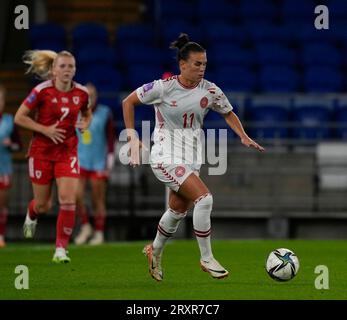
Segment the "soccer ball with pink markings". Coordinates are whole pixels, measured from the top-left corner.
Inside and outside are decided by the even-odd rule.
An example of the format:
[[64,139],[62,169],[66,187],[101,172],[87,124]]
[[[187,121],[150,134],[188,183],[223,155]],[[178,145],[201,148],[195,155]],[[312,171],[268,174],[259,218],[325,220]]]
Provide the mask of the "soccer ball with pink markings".
[[299,262],[298,258],[293,251],[285,248],[280,248],[272,251],[269,255],[266,261],[266,270],[269,276],[273,279],[277,281],[288,281],[295,277],[299,269]]

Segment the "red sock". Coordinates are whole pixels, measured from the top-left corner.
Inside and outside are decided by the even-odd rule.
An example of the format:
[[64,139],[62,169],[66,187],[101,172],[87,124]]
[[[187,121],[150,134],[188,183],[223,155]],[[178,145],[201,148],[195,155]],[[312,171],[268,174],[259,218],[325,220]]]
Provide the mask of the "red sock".
[[89,223],[89,218],[87,210],[85,207],[79,207],[76,209],[76,213],[80,220],[82,225],[85,224]]
[[7,222],[8,212],[7,208],[5,208],[1,211],[0,212],[0,235],[3,236],[5,235],[6,227]]
[[33,198],[29,204],[28,208],[29,214],[30,219],[32,220],[36,220],[38,218],[38,214],[35,208],[35,202]]
[[105,227],[106,213],[104,212],[100,212],[94,216],[94,227],[96,231],[101,231],[103,232]]
[[75,222],[75,217],[76,205],[74,204],[65,204],[60,206],[60,208],[57,221],[56,230],[56,245],[57,249],[59,247],[66,248],[69,242],[71,234],[72,234]]

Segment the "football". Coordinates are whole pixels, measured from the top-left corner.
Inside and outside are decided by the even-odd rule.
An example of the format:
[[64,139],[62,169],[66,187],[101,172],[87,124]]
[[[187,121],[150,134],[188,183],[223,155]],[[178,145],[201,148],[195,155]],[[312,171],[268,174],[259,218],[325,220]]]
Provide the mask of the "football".
[[284,248],[280,248],[272,251],[268,256],[266,262],[266,270],[269,276],[273,279],[279,281],[286,281],[290,280],[295,277],[299,269],[299,262],[298,258],[294,252],[288,249]]

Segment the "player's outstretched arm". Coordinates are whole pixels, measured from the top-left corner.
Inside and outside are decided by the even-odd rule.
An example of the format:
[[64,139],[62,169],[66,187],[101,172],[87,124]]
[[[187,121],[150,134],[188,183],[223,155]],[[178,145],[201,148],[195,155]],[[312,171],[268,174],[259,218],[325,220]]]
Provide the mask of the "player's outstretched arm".
[[60,143],[64,141],[65,137],[64,133],[66,132],[65,129],[57,128],[59,121],[53,125],[49,126],[45,126],[38,123],[32,119],[29,115],[31,110],[24,104],[22,104],[15,114],[14,120],[16,124],[26,129],[34,131],[42,134],[46,136],[52,140],[56,144]]
[[233,111],[230,111],[230,112],[224,115],[224,118],[227,123],[232,130],[240,137],[241,141],[242,144],[248,147],[252,147],[262,152],[265,150],[264,148],[249,137],[246,133],[243,127],[241,122],[237,116]]

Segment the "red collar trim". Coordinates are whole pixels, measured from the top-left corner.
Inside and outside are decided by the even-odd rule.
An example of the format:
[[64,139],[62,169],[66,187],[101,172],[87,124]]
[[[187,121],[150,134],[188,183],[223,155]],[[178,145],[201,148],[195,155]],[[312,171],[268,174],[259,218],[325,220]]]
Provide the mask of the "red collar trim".
[[179,76],[176,76],[176,78],[179,84],[185,89],[191,89],[189,90],[196,88],[199,84],[200,83],[199,81],[196,85],[192,86],[187,86],[182,83],[179,79]]

